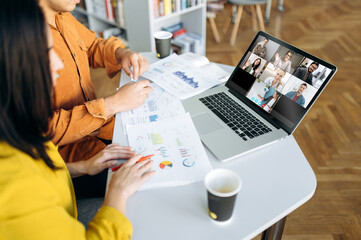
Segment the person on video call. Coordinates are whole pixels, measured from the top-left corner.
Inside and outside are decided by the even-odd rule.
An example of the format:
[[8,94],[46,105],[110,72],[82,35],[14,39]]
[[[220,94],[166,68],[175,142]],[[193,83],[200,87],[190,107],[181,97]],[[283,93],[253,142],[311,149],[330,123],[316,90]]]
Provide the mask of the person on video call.
[[273,108],[276,103],[278,98],[280,95],[280,93],[276,91],[275,91],[273,95],[274,96],[270,96],[266,99],[263,99],[265,103],[264,102],[264,106],[263,109],[268,112],[270,112]]
[[262,100],[261,103],[261,104],[265,104],[266,103],[265,99],[269,99],[268,98],[273,96],[273,95],[276,90],[279,91],[283,88],[282,82],[281,81],[285,75],[285,71],[281,69],[278,69],[273,77],[270,77],[266,78],[264,82],[268,88],[269,89],[265,92],[264,96],[262,96],[258,94],[258,97]]
[[309,66],[308,68],[304,67],[298,67],[294,73],[293,75],[298,78],[302,80],[311,85],[313,85],[313,80],[312,82],[313,76],[313,72],[318,68],[319,64],[316,62],[312,62]]
[[273,63],[275,66],[280,68],[286,71],[286,72],[290,72],[291,68],[291,64],[292,64],[290,60],[292,57],[294,52],[288,51],[287,52],[282,59],[281,57],[280,59],[279,53],[276,53],[275,55],[275,59]]
[[305,101],[305,99],[303,95],[302,94],[307,88],[307,84],[303,83],[299,86],[299,87],[297,91],[291,91],[286,94],[285,95],[293,101],[304,107]]
[[88,239],[127,240],[132,238],[132,223],[124,216],[128,199],[144,182],[154,175],[154,171],[149,171],[152,165],[152,160],[137,162],[142,155],[137,155],[129,159],[118,171],[114,173],[107,193],[101,207],[94,209],[97,213],[88,226],[87,231],[77,219],[77,209],[71,176],[74,172],[68,170],[56,147],[51,141],[51,133],[49,129],[48,119],[53,113],[54,84],[58,84],[57,73],[65,66],[54,50],[52,37],[49,27],[45,21],[41,10],[35,0],[19,0],[15,1],[0,1],[0,72],[0,187],[1,191],[0,198],[1,205],[0,218],[0,239],[17,239],[21,240],[32,239],[41,240]]
[[243,69],[252,75],[256,77],[260,70],[261,60],[261,58],[258,58],[254,60],[252,64],[251,65],[251,61],[249,59],[246,63],[242,68]]
[[[43,10],[53,36],[54,49],[64,64],[64,68],[58,73],[58,85],[54,88],[55,96],[55,111],[49,123],[50,129],[53,133],[52,142],[59,146],[59,151],[64,160],[70,163],[91,158],[105,148],[106,154],[114,150],[106,148],[107,144],[111,143],[114,124],[114,114],[133,109],[143,104],[148,95],[152,90],[147,80],[127,84],[110,96],[103,98],[97,98],[91,81],[89,66],[96,68],[100,67],[105,68],[108,75],[113,78],[122,68],[131,78],[136,79],[150,67],[144,56],[125,48],[120,39],[112,37],[106,40],[96,37],[96,33],[88,29],[76,20],[69,12],[74,10],[78,0],[71,1],[57,0],[39,0],[39,4]],[[93,194],[97,196],[104,196],[107,170],[106,168],[101,174],[90,177],[86,175],[74,180],[76,192],[80,191],[86,194]],[[116,151],[122,151],[126,158],[132,157],[135,153],[128,147],[122,147]],[[78,166],[74,165],[80,173],[89,174],[85,170]],[[78,188],[78,183],[83,186]]]
[[261,57],[261,58],[265,58],[266,54],[267,54],[267,50],[266,46],[269,40],[266,38],[261,42],[257,43],[257,44],[254,48],[252,52],[253,53]]

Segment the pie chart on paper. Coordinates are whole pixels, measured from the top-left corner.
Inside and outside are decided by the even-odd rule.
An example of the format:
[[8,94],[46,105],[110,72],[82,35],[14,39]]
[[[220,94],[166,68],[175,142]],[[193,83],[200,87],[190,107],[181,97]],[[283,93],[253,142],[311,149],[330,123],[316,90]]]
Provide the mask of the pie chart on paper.
[[161,169],[170,168],[172,168],[173,165],[172,162],[168,161],[165,161],[161,162],[159,166],[160,166]]

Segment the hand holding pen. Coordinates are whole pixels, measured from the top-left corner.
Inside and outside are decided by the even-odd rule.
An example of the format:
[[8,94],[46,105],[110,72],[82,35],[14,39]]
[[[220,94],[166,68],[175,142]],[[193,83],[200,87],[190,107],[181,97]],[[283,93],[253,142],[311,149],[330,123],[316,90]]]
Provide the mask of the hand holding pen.
[[141,185],[155,174],[155,171],[150,171],[153,163],[150,159],[139,162],[141,155],[139,154],[132,157],[126,162],[122,166],[118,171],[114,172],[110,181],[109,185],[109,189],[105,197],[103,205],[112,207],[117,209],[124,214],[125,213],[126,205],[128,198],[135,192],[139,189]]
[[[151,155],[144,156],[140,158],[140,159],[136,161],[136,163],[144,161],[151,159],[154,155],[155,154],[151,154]],[[120,164],[119,166],[112,168],[112,172],[114,172],[118,170],[123,164]]]

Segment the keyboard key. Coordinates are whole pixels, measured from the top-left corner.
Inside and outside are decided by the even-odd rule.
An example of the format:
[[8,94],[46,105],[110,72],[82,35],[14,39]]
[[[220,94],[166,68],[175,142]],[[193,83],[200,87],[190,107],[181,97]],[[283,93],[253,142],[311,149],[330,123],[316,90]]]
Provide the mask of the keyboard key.
[[272,130],[251,114],[227,95],[222,92],[202,98],[199,100],[206,106],[214,113],[224,122],[238,135],[245,141],[250,140],[247,138],[253,138],[264,134]]
[[218,116],[221,120],[227,124],[229,122],[220,112],[215,109],[213,109],[212,112]]

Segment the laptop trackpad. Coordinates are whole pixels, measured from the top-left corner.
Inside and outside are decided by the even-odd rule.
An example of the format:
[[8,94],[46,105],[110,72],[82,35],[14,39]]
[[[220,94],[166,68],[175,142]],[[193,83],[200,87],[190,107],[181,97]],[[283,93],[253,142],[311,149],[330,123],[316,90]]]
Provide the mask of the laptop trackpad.
[[214,118],[207,113],[203,113],[201,114],[196,116],[192,116],[193,122],[196,127],[197,130],[203,135],[208,134],[212,132],[223,128]]

